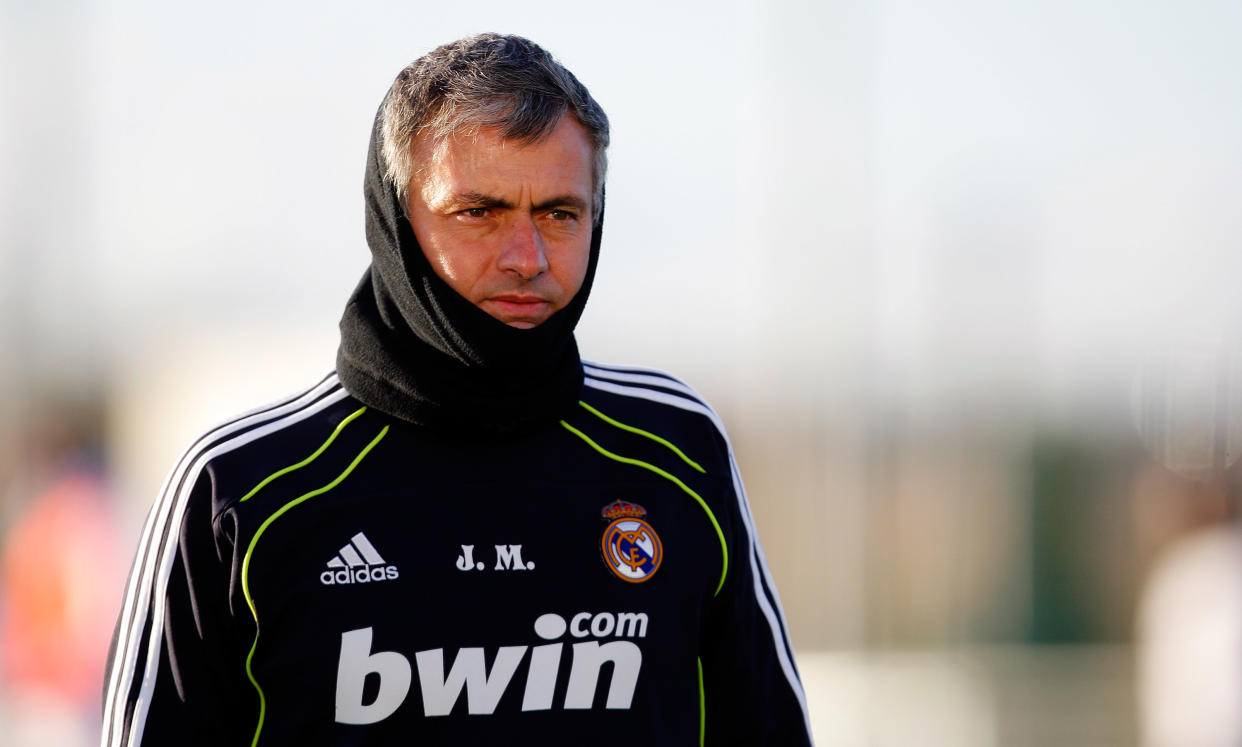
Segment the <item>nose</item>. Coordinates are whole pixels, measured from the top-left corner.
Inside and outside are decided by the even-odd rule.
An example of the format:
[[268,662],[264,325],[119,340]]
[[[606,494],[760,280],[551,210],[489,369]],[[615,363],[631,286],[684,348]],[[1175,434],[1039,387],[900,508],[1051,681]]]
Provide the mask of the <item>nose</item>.
[[512,272],[527,280],[537,277],[548,269],[547,257],[543,239],[533,219],[529,216],[522,216],[513,221],[507,232],[498,260],[499,269],[506,272]]

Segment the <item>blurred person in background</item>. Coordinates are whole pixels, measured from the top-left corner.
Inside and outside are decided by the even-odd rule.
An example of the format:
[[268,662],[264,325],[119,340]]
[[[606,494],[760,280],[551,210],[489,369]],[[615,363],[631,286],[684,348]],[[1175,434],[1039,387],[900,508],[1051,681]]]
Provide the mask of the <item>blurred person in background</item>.
[[1242,484],[1242,356],[1222,340],[1207,339],[1175,345],[1145,363],[1136,382],[1133,402],[1139,434],[1153,460],[1141,468],[1136,481],[1135,528],[1140,545],[1151,558],[1136,613],[1135,633],[1140,742],[1151,747],[1235,747],[1242,744],[1242,526],[1238,510]]
[[94,704],[103,667],[114,599],[115,580],[121,575],[113,560],[119,556],[115,522],[101,478],[89,472],[77,471],[59,477],[24,509],[8,533],[0,559],[0,638],[3,642],[0,666],[7,686],[46,693],[73,705]]
[[685,383],[658,371],[583,363],[572,335],[592,285],[600,248],[609,121],[584,86],[541,48],[520,37],[485,34],[440,47],[400,72],[375,121],[365,177],[366,234],[373,262],[345,309],[336,371],[304,393],[238,418],[201,437],[180,459],[151,512],[126,591],[106,683],[103,744],[633,744],[809,745],[808,716],[785,625],[726,436],[715,413]]
[[100,680],[124,570],[119,559],[123,553],[115,506],[103,468],[82,444],[77,419],[52,406],[42,410],[43,421],[27,432],[16,450],[22,454],[22,475],[0,498],[15,499],[19,506],[0,543],[0,724],[4,725],[3,743],[19,745],[84,745],[98,724]]

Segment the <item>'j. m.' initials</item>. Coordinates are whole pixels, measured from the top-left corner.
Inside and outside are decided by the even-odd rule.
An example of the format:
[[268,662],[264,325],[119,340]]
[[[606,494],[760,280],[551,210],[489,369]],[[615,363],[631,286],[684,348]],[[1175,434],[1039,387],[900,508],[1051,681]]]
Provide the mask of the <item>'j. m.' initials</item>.
[[[532,561],[523,561],[521,552],[522,545],[511,545],[494,545],[495,553],[495,563],[491,570],[500,571],[504,570],[521,571],[534,570],[536,564]],[[462,571],[469,571],[473,570],[482,571],[487,569],[487,565],[481,560],[475,561],[474,556],[474,545],[467,545],[463,544],[459,555],[456,560],[456,567]]]

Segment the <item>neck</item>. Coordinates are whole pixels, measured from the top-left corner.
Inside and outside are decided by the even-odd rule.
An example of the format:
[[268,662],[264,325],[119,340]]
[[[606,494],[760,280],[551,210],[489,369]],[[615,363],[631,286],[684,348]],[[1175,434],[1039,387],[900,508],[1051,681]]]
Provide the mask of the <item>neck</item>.
[[[440,431],[505,436],[556,421],[578,401],[582,382],[581,363],[572,333],[560,339],[534,334],[527,355],[497,356],[491,361],[473,361],[438,349],[404,323],[402,314],[384,313],[385,295],[378,292],[371,272],[367,273],[351,298],[341,322],[341,342],[337,359],[338,373],[347,391],[365,404],[417,426]],[[516,335],[525,335],[539,331],[506,329]]]

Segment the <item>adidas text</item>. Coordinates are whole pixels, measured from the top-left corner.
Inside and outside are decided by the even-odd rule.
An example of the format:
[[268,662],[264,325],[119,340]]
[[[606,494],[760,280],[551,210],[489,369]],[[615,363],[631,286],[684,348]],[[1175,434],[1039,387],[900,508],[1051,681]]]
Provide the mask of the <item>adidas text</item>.
[[360,531],[327,562],[327,569],[320,573],[320,582],[325,585],[340,585],[378,582],[398,579],[398,569],[396,565],[388,564],[364,534]]
[[398,566],[392,565],[382,567],[365,567],[357,569],[326,570],[320,574],[320,582],[327,585],[336,585],[374,582],[398,579]]

